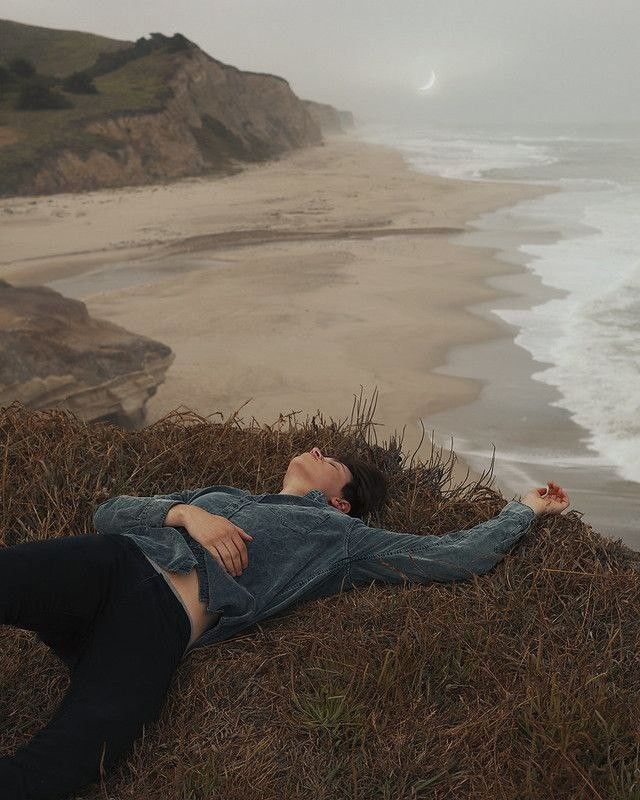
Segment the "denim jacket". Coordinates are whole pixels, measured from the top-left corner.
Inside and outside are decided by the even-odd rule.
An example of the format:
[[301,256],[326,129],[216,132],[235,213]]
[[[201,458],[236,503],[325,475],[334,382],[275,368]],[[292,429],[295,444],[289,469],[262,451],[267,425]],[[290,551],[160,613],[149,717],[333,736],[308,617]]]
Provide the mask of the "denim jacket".
[[147,556],[168,571],[191,572],[197,561],[178,528],[163,525],[169,509],[176,504],[192,504],[231,521],[254,538],[246,543],[249,565],[235,578],[207,551],[206,561],[209,590],[209,611],[223,614],[217,624],[203,633],[190,649],[224,641],[260,621],[279,614],[298,603],[367,585],[374,581],[397,585],[405,580],[423,583],[464,580],[492,569],[527,530],[536,513],[518,501],[510,501],[496,517],[468,529],[441,535],[399,533],[367,526],[362,520],[334,509],[320,490],[314,489],[304,495],[268,494],[253,495],[242,489],[221,485],[150,497],[116,496],[97,506],[93,521],[98,534],[118,533],[131,538]]

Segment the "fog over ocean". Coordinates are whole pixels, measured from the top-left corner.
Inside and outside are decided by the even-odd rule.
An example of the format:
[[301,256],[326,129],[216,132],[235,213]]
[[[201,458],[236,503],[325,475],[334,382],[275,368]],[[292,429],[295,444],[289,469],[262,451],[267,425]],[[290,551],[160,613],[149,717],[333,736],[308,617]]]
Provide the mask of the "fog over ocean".
[[[414,169],[451,178],[478,180],[505,180],[550,185],[552,193],[480,216],[471,223],[475,230],[456,238],[459,243],[496,248],[500,259],[523,266],[551,290],[548,297],[531,297],[529,303],[501,300],[487,306],[487,311],[515,328],[514,342],[533,359],[532,390],[553,387],[555,397],[543,391],[528,398],[524,423],[536,429],[539,446],[516,445],[517,438],[496,420],[493,429],[472,430],[472,421],[463,408],[445,416],[457,450],[475,468],[485,467],[496,443],[496,472],[515,486],[534,477],[526,462],[558,466],[552,473],[561,481],[564,469],[592,470],[606,469],[622,481],[636,483],[640,511],[640,228],[640,127],[527,128],[515,131],[488,127],[451,130],[417,126],[413,129],[368,123],[357,132],[362,139],[388,144],[400,150]],[[546,438],[542,418],[537,426],[530,416],[536,413],[536,400],[565,411],[582,432],[574,446],[554,430]],[[484,373],[487,380],[503,386],[502,405],[517,404],[521,385],[511,395],[508,371],[512,360],[506,358]],[[450,364],[442,372],[472,376]],[[517,291],[526,293],[526,284],[519,282]],[[433,420],[426,419],[425,428],[433,427]]]

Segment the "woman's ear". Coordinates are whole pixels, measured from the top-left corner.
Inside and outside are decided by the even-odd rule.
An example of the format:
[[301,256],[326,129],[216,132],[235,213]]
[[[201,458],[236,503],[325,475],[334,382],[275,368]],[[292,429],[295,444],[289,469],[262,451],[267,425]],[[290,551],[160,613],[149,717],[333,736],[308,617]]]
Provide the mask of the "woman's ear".
[[332,497],[330,503],[333,507],[347,514],[348,514],[351,508],[349,501],[343,498]]

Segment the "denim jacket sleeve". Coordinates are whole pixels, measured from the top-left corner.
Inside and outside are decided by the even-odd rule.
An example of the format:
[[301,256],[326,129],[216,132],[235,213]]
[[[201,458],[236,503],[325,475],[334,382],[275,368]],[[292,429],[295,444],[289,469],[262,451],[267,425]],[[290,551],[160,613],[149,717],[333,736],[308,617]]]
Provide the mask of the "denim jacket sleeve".
[[351,586],[367,584],[375,580],[399,584],[405,580],[426,583],[433,581],[442,582],[467,579],[474,575],[486,573],[500,561],[511,546],[519,540],[529,527],[536,514],[531,508],[517,501],[511,501],[494,517],[471,528],[439,536],[398,533],[365,525],[360,519],[355,519],[348,536],[349,582]]
[[93,518],[95,531],[101,534],[116,533],[121,534],[125,533],[142,534],[151,527],[163,527],[166,516],[171,507],[178,504],[188,504],[197,496],[205,490],[202,489],[180,491],[164,495],[155,495],[151,497],[143,497],[123,495],[111,498],[100,504],[95,510]]

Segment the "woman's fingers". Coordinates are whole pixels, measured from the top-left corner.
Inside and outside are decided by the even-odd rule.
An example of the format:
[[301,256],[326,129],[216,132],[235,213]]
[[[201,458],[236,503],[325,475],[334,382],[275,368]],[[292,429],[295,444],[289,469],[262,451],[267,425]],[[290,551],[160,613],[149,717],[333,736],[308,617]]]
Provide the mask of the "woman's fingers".
[[556,482],[550,481],[548,484],[551,493],[557,496],[566,500],[568,497],[566,493]]
[[234,543],[240,556],[240,560],[242,569],[245,569],[248,565],[248,555],[246,546],[243,540],[238,536],[234,538]]
[[209,551],[216,561],[225,569],[229,571],[225,562],[224,557],[225,555],[218,545],[212,547]]
[[243,569],[247,566],[246,549],[244,543],[240,537],[234,536],[228,543],[230,549],[234,555],[234,563],[236,567],[238,576],[241,574]]
[[237,573],[239,576],[248,565],[248,556],[246,546],[243,540],[238,535],[232,535],[227,542],[229,549],[232,554],[234,566],[236,567]]
[[549,507],[554,507],[558,510],[562,510],[569,506],[569,499],[566,491],[556,483],[550,480],[547,485],[547,492],[538,489],[539,494],[546,500]]
[[233,566],[228,549],[222,541],[217,541],[213,547],[220,563],[229,574],[233,574]]
[[226,568],[229,573],[235,576],[241,575],[243,569],[247,568],[248,564],[248,555],[245,543],[238,534],[229,534],[224,540],[220,540],[217,544],[223,555],[223,561]]
[[241,554],[241,557],[243,568],[248,567],[248,556],[247,547],[244,540],[253,541],[253,537],[237,526],[234,528],[239,536],[236,537],[237,546]]
[[533,488],[529,494],[535,495],[541,502],[539,507],[544,510],[540,513],[559,513],[569,506],[569,498],[565,490],[553,481],[549,481],[546,486]]
[[238,576],[242,573],[242,562],[241,555],[234,540],[230,539],[226,544],[231,554],[232,562],[234,570],[234,574]]
[[224,564],[227,570],[230,574],[235,576],[240,574],[241,570],[240,565],[240,559],[237,550],[226,541],[219,541],[217,545],[219,552],[221,552]]

